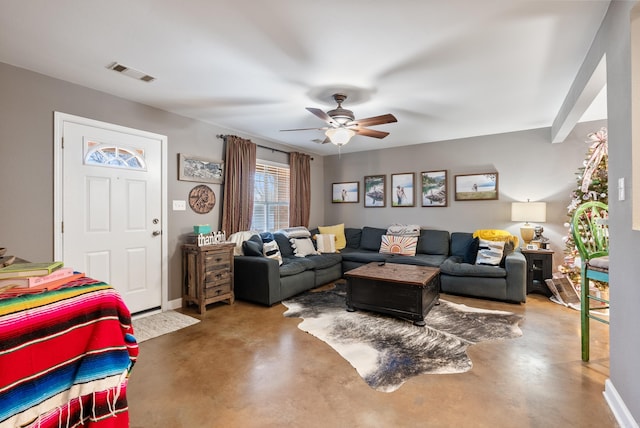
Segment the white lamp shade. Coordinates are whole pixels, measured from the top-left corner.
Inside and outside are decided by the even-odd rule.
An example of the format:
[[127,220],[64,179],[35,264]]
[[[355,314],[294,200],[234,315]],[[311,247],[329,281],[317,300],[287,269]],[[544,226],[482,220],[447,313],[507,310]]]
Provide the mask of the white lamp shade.
[[352,129],[339,127],[340,128],[331,128],[326,131],[325,134],[331,141],[334,144],[340,146],[347,144],[351,138],[356,134]]
[[511,209],[511,221],[518,222],[546,222],[546,202],[513,202]]

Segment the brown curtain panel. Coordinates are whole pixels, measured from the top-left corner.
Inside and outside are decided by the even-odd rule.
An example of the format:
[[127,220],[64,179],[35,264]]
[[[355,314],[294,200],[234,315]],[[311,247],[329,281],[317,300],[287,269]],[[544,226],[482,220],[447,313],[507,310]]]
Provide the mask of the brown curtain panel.
[[225,137],[226,146],[225,167],[225,180],[223,193],[222,222],[222,229],[229,235],[236,232],[250,230],[253,211],[254,185],[254,179],[256,167],[256,146],[252,141],[229,135]]
[[294,152],[290,152],[290,200],[289,223],[291,227],[300,226],[309,227],[310,205],[310,197],[311,191],[310,184],[311,180],[310,165],[310,156],[302,153]]

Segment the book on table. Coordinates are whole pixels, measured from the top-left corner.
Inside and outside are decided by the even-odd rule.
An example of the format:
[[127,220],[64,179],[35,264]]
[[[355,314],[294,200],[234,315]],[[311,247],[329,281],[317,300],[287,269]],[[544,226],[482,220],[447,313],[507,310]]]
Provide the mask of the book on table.
[[6,295],[3,297],[37,293],[55,290],[76,280],[83,278],[85,274],[81,272],[73,272],[70,276],[33,286],[34,287],[20,287],[12,285],[0,286],[0,295]]
[[1,268],[0,269],[0,279],[6,279],[48,275],[63,266],[63,262],[58,261],[54,262],[28,263],[17,263]]
[[67,267],[64,267],[57,269],[48,275],[23,277],[4,279],[0,279],[0,288],[6,286],[12,285],[16,287],[27,287],[29,288],[52,282],[53,281],[70,277],[74,274],[74,269]]

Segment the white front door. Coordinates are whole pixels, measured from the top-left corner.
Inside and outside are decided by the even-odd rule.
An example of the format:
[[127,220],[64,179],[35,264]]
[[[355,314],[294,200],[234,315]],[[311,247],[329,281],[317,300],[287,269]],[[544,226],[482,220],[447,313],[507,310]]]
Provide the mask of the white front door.
[[73,117],[69,120],[56,121],[64,144],[61,152],[62,218],[62,261],[68,266],[91,277],[108,283],[118,290],[132,313],[138,312],[162,306],[163,264],[163,187],[162,174],[164,137],[140,131]]

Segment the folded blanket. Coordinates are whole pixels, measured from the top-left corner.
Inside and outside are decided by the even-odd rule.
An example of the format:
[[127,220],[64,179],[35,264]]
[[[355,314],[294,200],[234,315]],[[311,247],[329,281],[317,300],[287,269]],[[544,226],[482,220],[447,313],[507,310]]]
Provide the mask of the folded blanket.
[[398,224],[394,224],[389,226],[387,230],[387,235],[401,236],[407,236],[420,237],[420,226],[415,224],[407,225]]
[[311,235],[309,231],[306,227],[300,226],[298,227],[294,227],[282,229],[279,231],[282,232],[288,238],[290,238],[311,237]]

